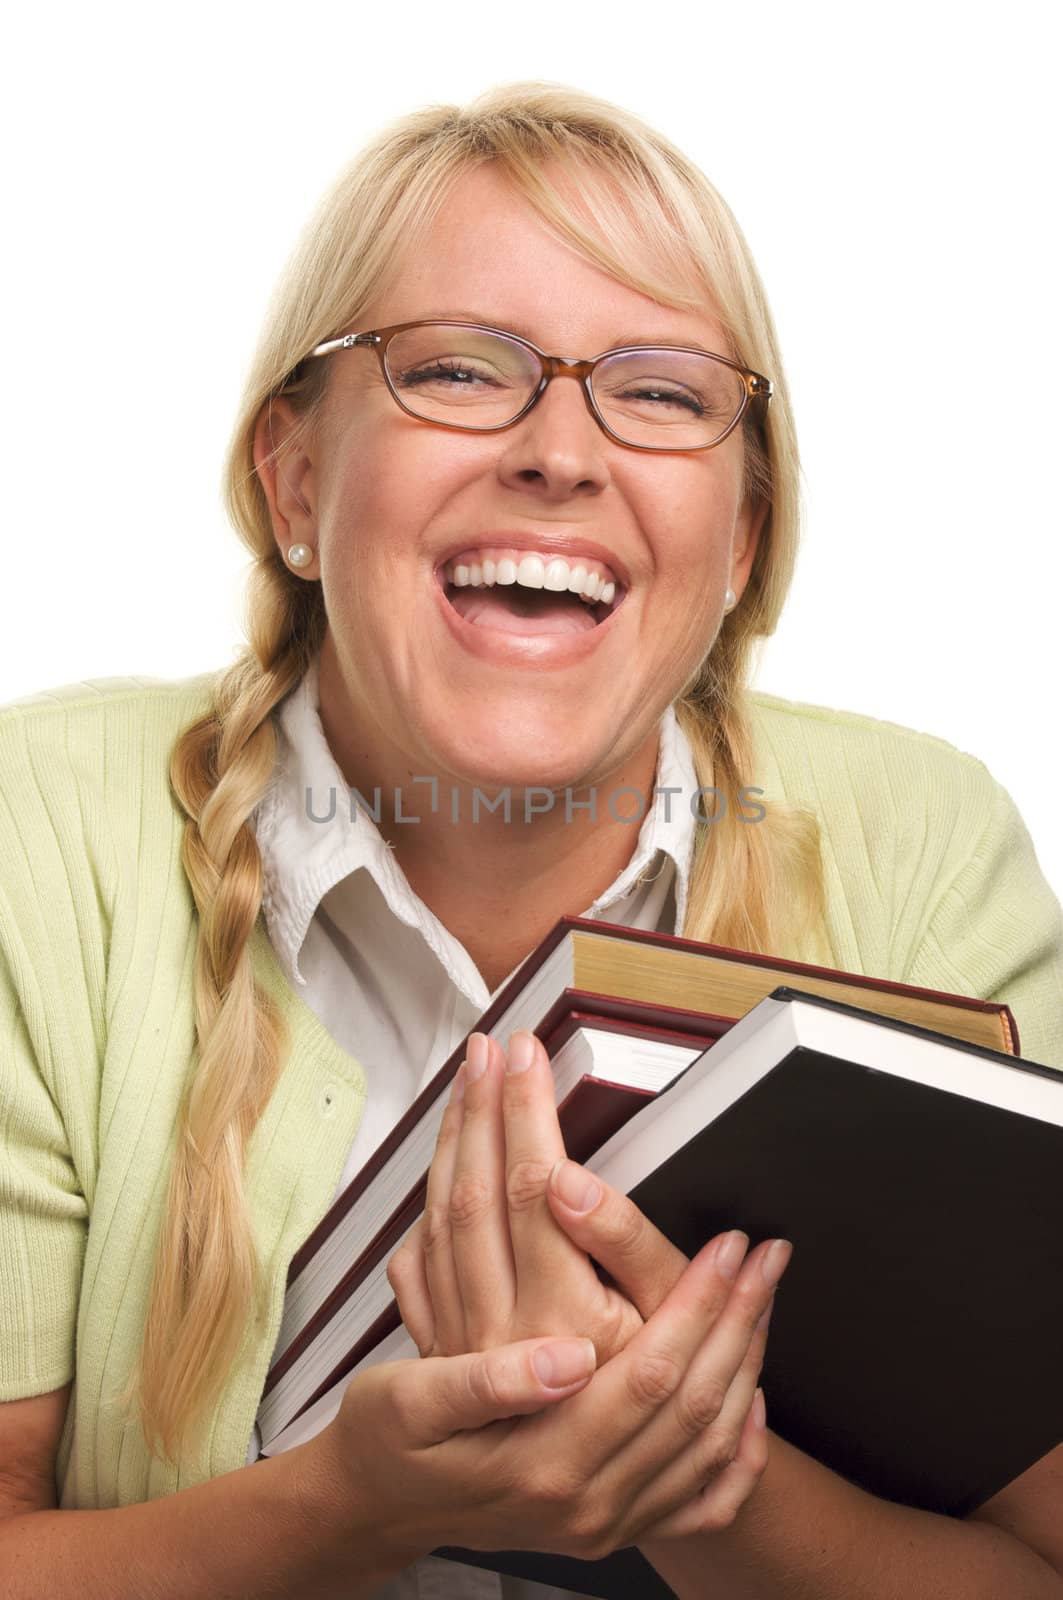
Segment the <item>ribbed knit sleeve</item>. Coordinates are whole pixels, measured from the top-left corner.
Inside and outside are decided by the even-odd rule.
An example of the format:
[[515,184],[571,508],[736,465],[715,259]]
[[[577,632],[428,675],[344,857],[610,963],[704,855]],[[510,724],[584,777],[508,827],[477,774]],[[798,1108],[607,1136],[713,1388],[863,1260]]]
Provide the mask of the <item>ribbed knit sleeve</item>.
[[75,1332],[89,1211],[73,1163],[63,1121],[35,1049],[27,1021],[27,1008],[40,1016],[39,999],[16,983],[8,949],[0,957],[0,1401],[45,1393],[69,1383],[75,1371]]
[[1015,1016],[1020,1038],[1020,1054],[1027,1059],[1063,1070],[1063,912],[1039,865],[1029,831],[1008,792],[982,764],[971,761],[969,766],[984,824],[979,832],[972,831],[953,876],[927,911],[925,928],[906,978],[910,982],[1007,1003]]
[[95,1170],[95,1083],[98,1077],[97,1044],[103,1025],[97,980],[105,964],[107,917],[93,881],[92,851],[85,841],[86,772],[66,751],[64,718],[50,715],[40,722],[6,711],[0,719],[0,1400],[34,1396],[63,1386],[74,1377],[76,1326]]
[[757,779],[770,799],[777,796],[816,815],[827,894],[828,948],[826,957],[798,948],[793,955],[843,970],[1009,1005],[1017,1023],[1023,1057],[1063,1070],[1063,911],[1039,864],[1029,832],[1012,798],[981,759],[934,735],[845,710],[799,703],[757,692],[753,697]]
[[103,1508],[146,1501],[243,1466],[281,1320],[289,1264],[333,1197],[365,1105],[365,1073],[288,986],[259,921],[248,944],[257,978],[279,1009],[289,1043],[283,1072],[245,1148],[244,1183],[263,1283],[262,1301],[248,1309],[247,1336],[204,1430],[203,1449],[175,1463],[152,1455],[126,1393],[142,1341],[182,1102],[195,1062],[195,981],[198,917],[182,859],[184,816],[168,780],[175,738],[210,707],[216,673],[183,680],[96,679],[44,692],[0,709],[0,1401],[31,1397],[73,1383],[55,1470],[60,1508]]

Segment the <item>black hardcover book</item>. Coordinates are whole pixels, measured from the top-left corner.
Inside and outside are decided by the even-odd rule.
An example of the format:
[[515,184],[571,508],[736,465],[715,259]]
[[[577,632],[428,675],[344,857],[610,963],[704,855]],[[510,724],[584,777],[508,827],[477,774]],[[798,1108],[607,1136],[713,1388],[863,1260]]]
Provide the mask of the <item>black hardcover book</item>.
[[[844,1477],[882,1498],[959,1518],[983,1503],[1063,1440],[1063,1367],[1056,1353],[1063,1320],[1063,1072],[784,986],[751,1010],[585,1164],[623,1192],[689,1257],[715,1234],[739,1226],[754,1244],[771,1235],[792,1239],[795,1253],[777,1293],[763,1374],[769,1428]],[[612,1600],[635,1600],[672,1593],[634,1548],[597,1562],[529,1552],[478,1552],[446,1548],[436,1554]]]

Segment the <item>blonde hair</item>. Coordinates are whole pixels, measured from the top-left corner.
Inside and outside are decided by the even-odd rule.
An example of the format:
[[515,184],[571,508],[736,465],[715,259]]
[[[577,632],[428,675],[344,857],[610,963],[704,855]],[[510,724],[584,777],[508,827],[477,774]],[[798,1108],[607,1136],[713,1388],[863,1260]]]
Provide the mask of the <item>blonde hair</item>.
[[[752,771],[747,679],[754,642],[773,632],[792,578],[798,538],[798,457],[789,403],[770,313],[746,244],[728,207],[696,166],[635,115],[564,85],[525,81],[493,88],[465,107],[427,106],[385,128],[341,174],[308,226],[277,289],[251,369],[229,452],[225,489],[229,513],[253,560],[246,596],[246,648],[216,679],[212,711],[181,732],[172,753],[169,779],[186,816],[181,856],[199,914],[194,993],[197,1056],[182,1105],[140,1356],[125,1397],[137,1392],[148,1447],[176,1460],[216,1404],[263,1292],[243,1185],[244,1149],[281,1073],[288,1045],[277,1009],[253,978],[247,945],[261,905],[263,869],[250,817],[272,778],[276,744],[271,714],[301,679],[326,632],[323,589],[292,574],[279,552],[251,450],[261,409],[283,388],[308,427],[326,390],[331,362],[302,360],[314,345],[350,326],[433,219],[452,186],[471,168],[492,161],[562,239],[618,280],[669,305],[713,310],[729,334],[735,356],[776,383],[769,412],[755,403],[745,426],[747,487],[770,505],[746,589],[675,705],[702,783],[728,797],[724,811],[699,827],[684,934],[752,951],[785,952],[820,923],[823,901],[817,827],[813,816],[771,804],[763,821],[750,827],[731,801]],[[580,175],[579,208],[550,182],[551,169]]]

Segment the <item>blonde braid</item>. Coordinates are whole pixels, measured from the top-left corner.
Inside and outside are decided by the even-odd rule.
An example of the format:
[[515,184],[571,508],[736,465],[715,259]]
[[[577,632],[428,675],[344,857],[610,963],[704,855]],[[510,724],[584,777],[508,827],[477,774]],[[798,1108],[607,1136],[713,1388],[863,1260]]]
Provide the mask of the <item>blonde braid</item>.
[[[186,815],[180,855],[198,911],[194,996],[197,1053],[179,1112],[175,1150],[155,1264],[140,1360],[124,1398],[138,1388],[142,1424],[149,1448],[176,1461],[218,1398],[262,1289],[243,1183],[244,1150],[280,1076],[286,1045],[279,1013],[253,977],[247,946],[263,898],[261,858],[250,818],[275,769],[276,736],[270,713],[300,681],[320,640],[324,622],[319,585],[299,585],[297,591],[275,553],[253,573],[251,646],[216,680],[213,709],[181,732],[170,758],[170,784]],[[302,626],[291,625],[302,600]]]
[[675,702],[676,715],[688,739],[700,787],[717,789],[713,818],[698,825],[682,935],[744,951],[830,963],[819,819],[805,807],[773,801],[758,821],[741,814],[739,791],[754,781],[752,718],[748,687],[753,654],[759,640],[773,631],[792,577],[797,544],[789,530],[796,522],[797,450],[791,429],[768,434],[761,419],[746,426],[745,488],[752,500],[764,499],[771,508],[762,530],[749,576],[738,606],[725,616],[717,637]]

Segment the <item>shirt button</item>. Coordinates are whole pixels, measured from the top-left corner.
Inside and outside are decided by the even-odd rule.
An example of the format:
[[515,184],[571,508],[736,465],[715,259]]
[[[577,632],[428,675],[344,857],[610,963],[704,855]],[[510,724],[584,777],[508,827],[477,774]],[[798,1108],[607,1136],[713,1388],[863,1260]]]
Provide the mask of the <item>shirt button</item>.
[[320,1102],[320,1114],[322,1118],[329,1118],[334,1115],[337,1101],[337,1091],[334,1085],[328,1085],[323,1091]]

